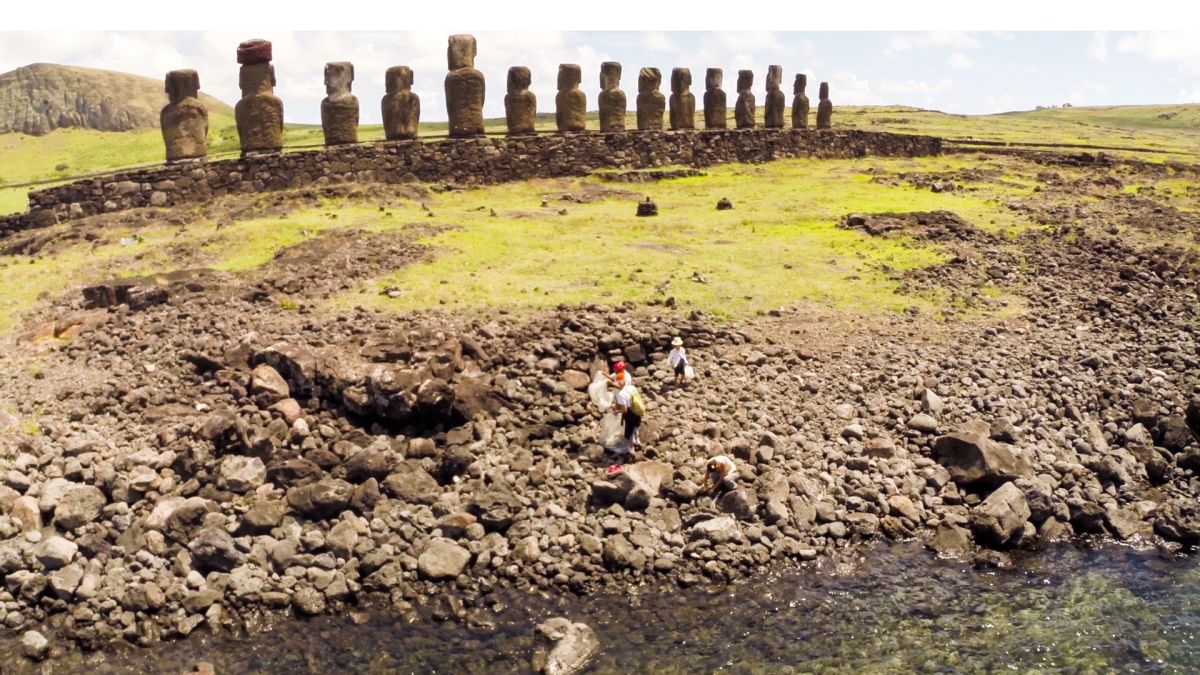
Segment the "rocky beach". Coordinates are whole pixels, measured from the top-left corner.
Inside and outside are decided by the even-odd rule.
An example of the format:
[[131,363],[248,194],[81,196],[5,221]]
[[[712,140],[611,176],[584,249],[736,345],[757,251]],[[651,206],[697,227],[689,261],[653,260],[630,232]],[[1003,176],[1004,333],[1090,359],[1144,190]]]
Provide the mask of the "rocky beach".
[[[942,294],[950,310],[938,317],[914,308],[881,320],[800,304],[730,321],[658,301],[481,315],[432,309],[390,314],[373,308],[313,309],[306,300],[335,294],[396,260],[418,261],[437,254],[413,234],[405,239],[351,231],[284,250],[264,277],[199,269],[93,285],[45,301],[0,361],[0,521],[1,621],[33,661],[66,651],[252,630],[280,617],[341,614],[370,605],[415,621],[424,614],[481,628],[505,621],[505,594],[517,588],[581,595],[643,583],[687,588],[747,579],[762,571],[845,554],[872,539],[911,540],[982,567],[1008,567],[1013,552],[1094,536],[1172,549],[1200,544],[1200,280],[1195,249],[1137,239],[1151,226],[1196,232],[1196,215],[1165,211],[1152,194],[1112,198],[1091,214],[1088,199],[1112,186],[1075,182],[1040,166],[1038,194],[1005,206],[1048,223],[1006,238],[950,212],[847,213],[840,226],[873,238],[903,236],[948,252],[944,264],[894,274],[905,291]],[[596,441],[600,417],[584,391],[594,375],[625,360],[648,404],[642,452],[621,467]],[[715,500],[702,492],[705,461],[718,453],[734,457],[742,479],[739,488]],[[933,176],[890,173],[872,178],[940,191],[1002,178],[979,174]],[[665,360],[673,336],[684,338],[698,376],[677,388]],[[33,231],[5,240],[8,252],[50,250],[55,244]],[[188,219],[184,209],[165,209],[153,217]],[[1155,169],[1122,164],[1130,175]],[[300,307],[280,307],[283,292]]]

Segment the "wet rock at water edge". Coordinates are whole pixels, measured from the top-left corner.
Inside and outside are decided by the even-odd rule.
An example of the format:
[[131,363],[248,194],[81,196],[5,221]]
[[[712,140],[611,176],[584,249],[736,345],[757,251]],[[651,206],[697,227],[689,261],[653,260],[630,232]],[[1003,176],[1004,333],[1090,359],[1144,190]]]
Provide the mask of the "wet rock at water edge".
[[574,623],[563,617],[554,617],[537,626],[538,645],[532,658],[531,666],[536,673],[548,675],[575,675],[585,671],[598,651],[600,644],[591,627],[583,623]]

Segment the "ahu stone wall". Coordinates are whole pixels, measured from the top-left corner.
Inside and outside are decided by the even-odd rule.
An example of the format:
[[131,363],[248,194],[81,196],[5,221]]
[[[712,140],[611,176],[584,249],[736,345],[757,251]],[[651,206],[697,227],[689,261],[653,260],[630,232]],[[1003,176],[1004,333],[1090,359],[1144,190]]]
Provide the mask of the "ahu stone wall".
[[256,193],[328,183],[398,183],[416,181],[479,185],[534,178],[585,175],[600,169],[638,169],[672,165],[701,167],[730,162],[755,163],[794,157],[847,158],[869,156],[926,156],[941,153],[941,138],[851,130],[760,129],[663,131],[463,138],[435,141],[405,140],[331,146],[316,150],[252,155],[232,159],[172,164],[91,178],[30,193],[30,211],[0,219],[0,236],[22,229],[45,226],[90,215],[149,206],[167,206],[199,201],[235,193]]

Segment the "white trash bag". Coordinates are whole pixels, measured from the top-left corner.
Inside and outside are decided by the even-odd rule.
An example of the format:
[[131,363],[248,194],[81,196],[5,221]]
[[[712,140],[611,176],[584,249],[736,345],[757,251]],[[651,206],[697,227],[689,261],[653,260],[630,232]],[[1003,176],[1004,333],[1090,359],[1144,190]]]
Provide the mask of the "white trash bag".
[[624,439],[624,427],[621,416],[613,412],[608,412],[601,418],[599,440],[600,445],[606,448],[614,448],[620,445]]
[[611,409],[614,397],[613,393],[609,391],[606,377],[602,373],[597,372],[588,388],[588,393],[592,402],[601,413],[606,413]]
[[686,380],[691,380],[695,378],[695,371],[691,365],[685,365],[684,370],[684,375]]

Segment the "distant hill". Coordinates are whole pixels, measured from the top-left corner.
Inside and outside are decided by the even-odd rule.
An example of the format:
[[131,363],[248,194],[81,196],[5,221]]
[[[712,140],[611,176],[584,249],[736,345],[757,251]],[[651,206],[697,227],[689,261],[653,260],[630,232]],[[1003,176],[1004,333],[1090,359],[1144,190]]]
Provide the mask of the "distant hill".
[[[0,75],[0,132],[18,132],[39,137],[58,128],[83,128],[104,131],[124,131],[159,127],[159,112],[167,102],[163,80],[104,70],[41,63],[28,65]],[[210,112],[232,114],[230,106],[202,92],[201,97]]]

